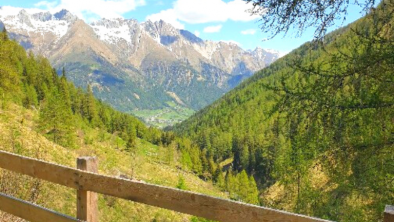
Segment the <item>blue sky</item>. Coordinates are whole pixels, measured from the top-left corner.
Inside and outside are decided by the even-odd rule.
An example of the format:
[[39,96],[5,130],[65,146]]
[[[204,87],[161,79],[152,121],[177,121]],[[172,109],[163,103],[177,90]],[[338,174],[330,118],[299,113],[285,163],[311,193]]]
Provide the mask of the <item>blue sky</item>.
[[[298,47],[305,42],[313,39],[313,29],[309,29],[300,37],[295,37],[292,30],[285,36],[279,35],[273,39],[266,41],[262,41],[269,36],[263,33],[259,28],[258,17],[251,17],[245,10],[249,9],[251,5],[247,5],[241,0],[49,0],[45,1],[35,0],[0,0],[0,6],[9,6],[25,8],[37,8],[55,11],[64,7],[88,22],[104,17],[119,17],[136,19],[141,22],[148,20],[146,19],[157,20],[162,19],[170,23],[179,28],[185,29],[197,35],[204,40],[225,41],[233,41],[238,43],[242,47],[246,49],[252,49],[259,47],[277,50],[283,52],[288,52]],[[329,30],[333,30],[354,21],[362,16],[361,8],[357,6],[350,6],[346,22],[338,21],[336,25]]]

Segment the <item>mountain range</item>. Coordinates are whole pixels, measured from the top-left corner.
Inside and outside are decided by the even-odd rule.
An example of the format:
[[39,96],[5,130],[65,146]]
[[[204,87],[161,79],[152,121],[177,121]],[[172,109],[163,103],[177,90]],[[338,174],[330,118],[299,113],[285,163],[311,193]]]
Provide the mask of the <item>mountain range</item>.
[[[153,22],[149,20],[141,23],[132,19],[102,19],[88,24],[65,9],[55,13],[8,7],[0,7],[0,17],[11,37],[21,44],[24,48],[49,59],[52,65],[59,71],[65,66],[68,78],[78,86],[85,88],[90,84],[96,96],[119,110],[136,114],[141,117],[145,117],[145,122],[155,122],[160,115],[167,113],[169,119],[174,119],[174,112],[178,115],[187,112],[179,120],[185,119],[191,113],[204,107],[220,97],[257,71],[267,66],[281,56],[279,52],[257,48],[253,50],[245,50],[235,43],[222,41],[218,42],[203,40],[186,30],[180,30],[163,21]],[[164,125],[172,124],[172,120],[165,120]],[[153,110],[158,110],[158,112],[147,112]]]

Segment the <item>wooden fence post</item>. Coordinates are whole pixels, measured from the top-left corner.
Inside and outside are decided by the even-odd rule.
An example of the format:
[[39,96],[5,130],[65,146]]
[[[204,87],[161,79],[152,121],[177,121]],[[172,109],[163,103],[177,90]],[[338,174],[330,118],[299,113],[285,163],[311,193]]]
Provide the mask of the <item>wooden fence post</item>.
[[[85,190],[81,189],[77,190],[77,219],[89,222],[98,222],[98,197],[96,193]],[[78,169],[95,173],[98,173],[98,162],[96,157],[79,157],[77,160],[77,167]]]
[[384,216],[384,222],[394,222],[394,206],[391,206],[387,205],[385,209]]

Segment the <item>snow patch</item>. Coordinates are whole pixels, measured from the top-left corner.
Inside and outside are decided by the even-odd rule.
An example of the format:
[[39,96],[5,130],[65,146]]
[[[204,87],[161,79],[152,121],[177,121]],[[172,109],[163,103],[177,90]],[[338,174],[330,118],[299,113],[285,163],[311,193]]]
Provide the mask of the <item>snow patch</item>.
[[194,44],[192,45],[197,52],[198,52],[204,57],[209,60],[213,60],[212,59],[213,54],[221,48],[220,42],[209,41],[205,41],[203,45],[199,44]]
[[105,41],[111,44],[115,44],[119,42],[120,40],[124,40],[130,45],[132,44],[130,28],[127,23],[122,19],[114,19],[110,20],[106,19],[102,19],[102,20],[95,22],[91,23],[91,26],[94,30],[101,40]]
[[67,21],[62,20],[58,20],[53,17],[47,21],[42,21],[37,18],[34,18],[32,15],[39,13],[46,12],[41,10],[35,9],[25,9],[6,6],[2,6],[4,7],[0,7],[0,18],[6,26],[11,27],[15,30],[25,31],[29,34],[31,32],[43,34],[48,32],[52,33],[58,37],[59,39],[66,34],[70,25]]

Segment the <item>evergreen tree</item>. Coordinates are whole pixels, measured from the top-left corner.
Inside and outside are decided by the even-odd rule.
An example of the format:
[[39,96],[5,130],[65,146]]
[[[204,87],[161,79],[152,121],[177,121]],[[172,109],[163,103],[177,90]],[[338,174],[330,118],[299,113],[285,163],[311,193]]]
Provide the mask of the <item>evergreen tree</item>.
[[69,108],[73,107],[70,105],[72,104],[71,99],[70,93],[69,89],[70,89],[68,82],[66,78],[62,76],[60,82],[60,93],[62,96],[64,100],[65,106],[69,107]]
[[2,33],[2,37],[4,41],[8,41],[9,40],[8,33],[6,29],[6,27],[3,27]]
[[249,180],[245,170],[244,170],[236,176],[236,179],[239,185],[238,186],[238,190],[236,191],[240,199],[241,200],[245,202],[249,201],[248,200],[250,188],[249,190]]
[[128,150],[133,149],[136,147],[136,139],[137,141],[136,133],[134,129],[130,129],[128,135],[128,141],[127,139],[126,147]]
[[18,71],[15,66],[16,59],[18,54],[14,53],[16,47],[12,43],[12,42],[7,40],[6,36],[6,32],[2,32],[0,38],[0,87],[4,94],[10,92],[18,93],[19,87],[20,79],[18,75]]
[[202,173],[202,162],[200,158],[200,153],[201,153],[198,147],[191,145],[189,152],[192,163],[193,170],[197,175],[201,175]]
[[32,85],[24,84],[24,92],[25,98],[24,96],[23,103],[24,107],[30,108],[33,107],[37,107],[38,103],[38,97],[35,89]]
[[67,80],[65,68],[64,66],[62,69],[62,74],[61,79],[63,80]]
[[97,111],[96,104],[92,89],[91,85],[88,85],[87,92],[84,102],[83,107],[84,105],[84,115],[91,124],[95,125],[97,120]]
[[39,126],[42,131],[46,135],[55,142],[67,146],[73,146],[75,141],[73,117],[71,110],[71,108],[66,105],[63,99],[64,97],[59,93],[57,89],[52,89],[49,93],[43,104],[40,114]]
[[219,167],[217,167],[214,177],[215,184],[220,188],[223,189],[225,189],[225,181],[222,171],[223,170]]
[[259,204],[259,191],[255,180],[253,176],[250,176],[249,179],[248,193],[245,201],[252,204]]
[[225,179],[226,190],[229,192],[230,196],[231,199],[238,200],[240,199],[238,193],[239,188],[239,184],[236,176],[234,175],[232,170],[231,169],[227,171]]

